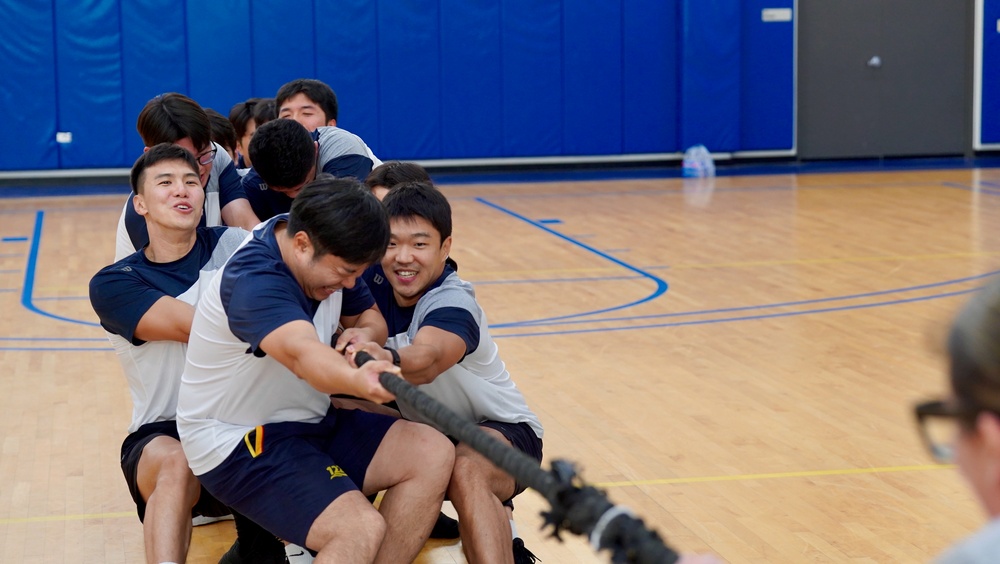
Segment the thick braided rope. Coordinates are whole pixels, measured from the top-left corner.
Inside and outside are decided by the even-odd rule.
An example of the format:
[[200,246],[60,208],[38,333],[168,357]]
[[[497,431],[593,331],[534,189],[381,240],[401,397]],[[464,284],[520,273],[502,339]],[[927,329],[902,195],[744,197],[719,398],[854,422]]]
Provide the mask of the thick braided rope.
[[[552,506],[552,511],[545,514],[547,523],[554,525],[556,538],[561,528],[580,535],[587,535],[595,549],[608,549],[612,551],[612,561],[617,563],[672,564],[678,560],[678,554],[667,546],[654,531],[648,530],[642,520],[634,517],[629,510],[610,503],[604,493],[592,487],[574,485],[572,464],[556,460],[553,473],[542,470],[537,461],[522,452],[502,443],[481,430],[473,423],[462,419],[448,408],[401,378],[391,373],[380,373],[380,383],[398,399],[419,412],[439,430],[474,449],[510,475],[519,483],[535,490],[545,497]],[[354,359],[359,366],[372,359],[367,353],[359,352]]]

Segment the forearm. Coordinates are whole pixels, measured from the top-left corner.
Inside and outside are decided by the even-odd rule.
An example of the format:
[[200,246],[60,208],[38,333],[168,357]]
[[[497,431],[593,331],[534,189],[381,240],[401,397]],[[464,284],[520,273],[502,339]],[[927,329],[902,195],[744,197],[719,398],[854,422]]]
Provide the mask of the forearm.
[[426,384],[432,382],[442,372],[448,369],[451,365],[444,366],[440,357],[440,351],[435,347],[426,345],[412,344],[397,351],[400,357],[400,366],[404,379],[415,385]]
[[317,342],[304,345],[309,349],[300,354],[296,355],[290,370],[318,391],[329,394],[344,394],[357,395],[353,379],[354,370],[342,355],[330,347]]
[[353,327],[358,330],[365,332],[366,340],[384,345],[388,338],[388,329],[384,320],[379,310],[375,308],[367,310],[358,316]]

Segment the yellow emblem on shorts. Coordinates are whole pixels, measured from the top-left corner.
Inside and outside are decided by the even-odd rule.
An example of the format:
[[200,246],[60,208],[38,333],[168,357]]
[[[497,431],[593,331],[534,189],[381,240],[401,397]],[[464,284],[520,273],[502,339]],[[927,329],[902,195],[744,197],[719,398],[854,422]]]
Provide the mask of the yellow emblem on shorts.
[[258,426],[244,435],[244,441],[252,457],[255,458],[261,454],[263,450],[263,442],[264,432],[262,426]]
[[337,478],[342,477],[347,477],[346,472],[342,470],[339,466],[333,465],[335,466],[330,466],[326,468],[330,474],[330,480]]

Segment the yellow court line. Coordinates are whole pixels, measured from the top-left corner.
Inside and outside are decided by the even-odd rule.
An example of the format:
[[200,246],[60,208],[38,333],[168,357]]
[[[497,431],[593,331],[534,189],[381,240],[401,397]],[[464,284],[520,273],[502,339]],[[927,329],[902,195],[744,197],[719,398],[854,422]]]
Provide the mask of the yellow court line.
[[956,468],[954,464],[933,464],[925,465],[846,469],[788,472],[734,475],[677,478],[595,483],[594,486],[606,488],[645,485],[657,485],[733,481],[743,481],[767,479],[846,475],[903,472],[948,469]]
[[[647,485],[659,485],[733,481],[826,476],[903,472],[948,469],[953,469],[956,465],[948,464],[925,465],[827,470],[735,475],[680,478],[594,483],[593,486],[605,488]],[[97,519],[120,518],[134,516],[135,512],[124,512],[36,517],[0,519],[0,525],[26,523]]]
[[135,511],[129,512],[102,513],[90,514],[68,515],[58,515],[39,517],[16,518],[0,519],[0,525],[26,523],[48,522],[95,519],[107,519],[111,518],[136,517]]

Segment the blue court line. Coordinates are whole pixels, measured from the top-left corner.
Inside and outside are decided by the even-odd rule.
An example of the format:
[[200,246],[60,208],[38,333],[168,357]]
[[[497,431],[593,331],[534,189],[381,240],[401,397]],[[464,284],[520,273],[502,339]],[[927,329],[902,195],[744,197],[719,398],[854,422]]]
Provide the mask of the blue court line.
[[[664,294],[669,289],[666,281],[597,249],[565,235],[515,212],[493,203],[483,198],[476,198],[476,201],[534,226],[569,243],[577,246],[654,282],[656,286],[651,294],[645,297],[625,304],[592,311],[528,321],[524,323],[551,321],[588,316],[624,309],[650,301]],[[499,324],[494,327],[499,328],[510,325]]]
[[33,293],[44,218],[44,209],[36,212],[35,224],[26,268],[21,300],[22,305],[28,310],[43,316],[62,321],[97,327],[98,323],[84,321],[61,316],[44,311],[35,306],[33,302]]
[[538,221],[540,222],[538,223],[547,224],[561,224],[563,220],[557,219],[543,219]]
[[0,347],[0,351],[35,351],[58,352],[76,352],[85,351],[108,352],[114,351],[112,348],[105,348],[65,347],[58,348],[50,347],[33,348],[23,347]]
[[93,342],[102,341],[107,342],[106,338],[89,337],[77,338],[42,337],[0,337],[0,341],[17,341],[40,342],[49,342],[53,341],[58,342],[64,341],[73,342]]
[[[979,291],[980,287],[934,295],[847,306],[765,314],[739,317],[696,320],[667,323],[607,328],[595,328],[545,332],[504,334],[493,335],[494,338],[508,338],[549,336],[603,332],[663,328],[713,324],[740,321],[746,321],[835,312],[903,304],[957,296]],[[601,320],[592,320],[596,323]]]
[[890,294],[904,293],[959,284],[979,280],[1000,274],[1000,269],[985,273],[963,278],[914,286],[841,296],[747,306],[742,306],[704,310],[624,317],[566,321],[556,322],[512,322],[505,326],[512,327],[558,325],[568,325],[572,324],[639,320],[706,315],[778,308],[857,299]]
[[0,241],[5,242],[24,242],[28,240],[28,238],[26,237],[3,237]]

